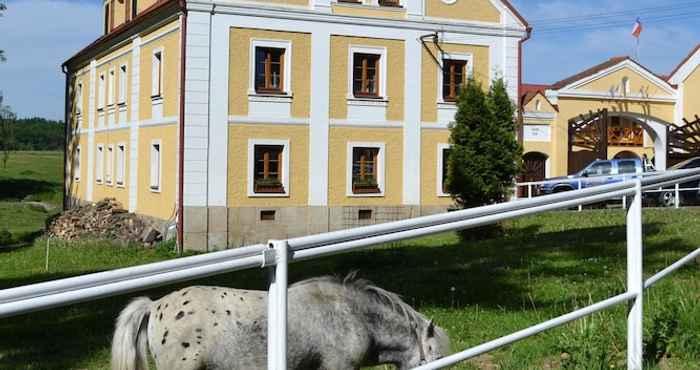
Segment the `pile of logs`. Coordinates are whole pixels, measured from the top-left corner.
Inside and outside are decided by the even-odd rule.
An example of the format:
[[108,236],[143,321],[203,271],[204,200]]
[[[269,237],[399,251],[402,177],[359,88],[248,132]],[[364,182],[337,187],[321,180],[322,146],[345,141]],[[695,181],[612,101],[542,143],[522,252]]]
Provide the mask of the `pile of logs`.
[[94,204],[86,205],[65,211],[49,221],[47,229],[49,237],[53,237],[65,240],[76,240],[86,238],[106,239],[147,245],[151,245],[162,239],[162,235],[155,229],[151,223],[136,215],[125,210],[119,202],[112,198],[106,198]]

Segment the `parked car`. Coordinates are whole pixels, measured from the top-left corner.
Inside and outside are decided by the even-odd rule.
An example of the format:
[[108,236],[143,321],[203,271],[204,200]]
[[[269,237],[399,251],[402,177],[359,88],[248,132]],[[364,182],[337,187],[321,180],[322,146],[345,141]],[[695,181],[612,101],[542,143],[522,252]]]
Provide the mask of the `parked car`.
[[572,175],[547,179],[548,183],[541,185],[539,189],[541,194],[550,194],[579,189],[579,182],[582,189],[601,185],[619,182],[625,180],[637,178],[643,174],[644,170],[642,161],[638,159],[614,159],[612,160],[596,160],[579,172]]
[[[668,191],[660,192],[657,198],[656,196],[656,205],[664,207],[670,207],[675,206],[676,199],[675,186],[663,188]],[[686,204],[684,205],[694,204],[692,205],[700,204],[700,190],[693,190],[689,191],[679,191],[679,198],[680,204]],[[700,168],[700,157],[693,157],[668,168],[668,170],[676,170]],[[682,189],[687,188],[696,189],[700,188],[700,181],[697,180],[692,181],[680,184],[678,188]]]

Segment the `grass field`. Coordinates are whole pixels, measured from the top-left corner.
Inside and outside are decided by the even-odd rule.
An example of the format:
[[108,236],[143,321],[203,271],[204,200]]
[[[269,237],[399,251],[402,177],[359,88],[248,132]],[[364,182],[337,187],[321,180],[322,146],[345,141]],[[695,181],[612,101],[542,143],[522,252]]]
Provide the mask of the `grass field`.
[[[325,274],[344,274],[355,269],[379,285],[403,295],[407,301],[448,330],[453,340],[454,349],[462,349],[521,329],[623,291],[625,279],[625,239],[624,216],[620,210],[553,213],[514,221],[506,225],[506,235],[497,239],[464,245],[452,234],[292,265],[290,281]],[[115,316],[131,297],[116,297],[0,321],[0,337],[0,369],[108,369],[109,342]],[[625,307],[619,307],[516,344],[459,367],[469,369],[598,369],[625,368]],[[700,369],[700,274],[696,265],[692,265],[651,289],[645,297],[645,337],[650,369]],[[39,241],[33,246],[0,254],[3,271],[0,288],[173,257],[164,246],[156,250],[116,247],[107,244],[55,245],[51,251],[50,272],[44,272],[44,245]],[[697,247],[700,234],[700,210],[646,210],[645,215],[645,273],[651,274]],[[192,283],[260,289],[265,285],[265,271],[252,269]],[[141,293],[158,298],[177,287],[173,286]]]
[[[505,223],[505,235],[497,239],[463,244],[452,233],[298,264],[290,266],[290,282],[325,274],[343,275],[355,269],[378,285],[403,295],[406,301],[435,320],[450,333],[456,351],[524,328],[624,291],[625,281],[625,232],[623,212],[618,210],[599,210],[581,212],[555,212]],[[17,201],[26,198],[58,204],[60,197],[60,153],[21,153],[12,157],[8,169],[0,169],[0,227],[6,228],[25,241],[14,248],[0,248],[0,289],[93,272],[175,258],[168,243],[153,249],[117,246],[108,242],[52,243],[46,271],[45,239],[34,240],[48,214],[33,209]],[[0,369],[109,369],[109,346],[115,317],[133,295],[146,295],[156,299],[180,286],[170,286],[127,296],[120,296],[0,321]],[[460,369],[625,369],[625,307],[621,306],[526,340],[459,366]],[[645,339],[648,369],[700,370],[700,273],[697,265],[691,265],[649,290],[645,296]],[[645,272],[648,276],[700,246],[700,209],[645,210]],[[255,269],[189,283],[260,289],[265,286],[266,271]],[[4,188],[10,183],[14,193]]]
[[41,232],[45,224],[45,220],[50,216],[51,212],[47,212],[32,206],[26,202],[40,202],[45,203],[58,209],[62,202],[62,165],[63,152],[12,152],[10,156],[6,167],[0,166],[0,232],[7,231],[12,235],[10,239],[0,238],[0,246],[29,244]]

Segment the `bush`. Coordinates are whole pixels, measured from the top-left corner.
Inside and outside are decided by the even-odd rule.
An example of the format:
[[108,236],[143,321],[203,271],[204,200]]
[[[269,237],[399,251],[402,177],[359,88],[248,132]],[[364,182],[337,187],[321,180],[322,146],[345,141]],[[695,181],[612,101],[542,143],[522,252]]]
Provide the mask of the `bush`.
[[12,244],[13,240],[13,237],[11,232],[5,229],[1,230],[0,231],[0,246],[4,246]]

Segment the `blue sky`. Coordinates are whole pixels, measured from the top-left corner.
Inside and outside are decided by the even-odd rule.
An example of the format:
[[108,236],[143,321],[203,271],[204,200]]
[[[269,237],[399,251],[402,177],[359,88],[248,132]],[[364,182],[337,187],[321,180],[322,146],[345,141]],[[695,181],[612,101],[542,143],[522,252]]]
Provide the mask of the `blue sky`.
[[[524,51],[525,82],[534,83],[551,83],[614,56],[634,54],[635,42],[630,33],[637,15],[645,25],[640,48],[640,61],[659,74],[669,73],[700,40],[700,30],[692,24],[700,15],[700,1],[676,0],[659,2],[655,0],[589,0],[585,1],[563,0],[511,0],[535,28],[532,39],[527,42]],[[8,12],[0,20],[0,48],[5,50],[8,61],[0,66],[0,87],[8,104],[22,117],[33,116],[62,119],[63,111],[64,77],[59,67],[63,61],[99,36],[101,29],[100,0],[8,0]],[[611,12],[625,12],[615,17],[601,20],[610,24],[605,27],[592,27],[579,23],[563,22],[558,25],[569,29],[546,31],[547,21],[553,18],[576,17],[580,22],[601,21],[600,17],[585,17],[590,14],[601,14]],[[651,10],[647,8],[661,6],[668,9]],[[635,9],[647,9],[636,13]]]

